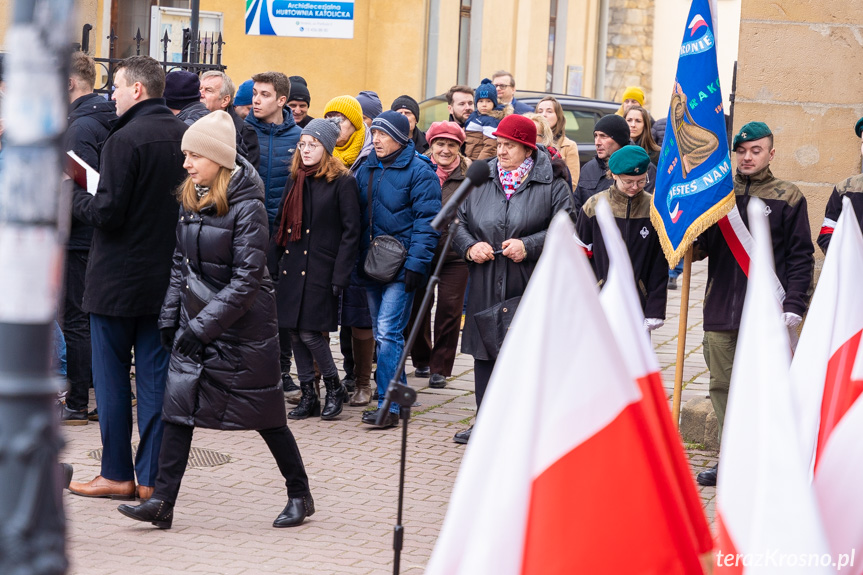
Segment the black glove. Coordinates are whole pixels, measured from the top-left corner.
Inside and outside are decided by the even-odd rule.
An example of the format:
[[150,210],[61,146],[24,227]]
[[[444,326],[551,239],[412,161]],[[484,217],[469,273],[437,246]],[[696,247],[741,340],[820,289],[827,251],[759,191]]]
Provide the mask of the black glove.
[[203,348],[203,344],[196,336],[191,329],[187,328],[178,338],[176,344],[176,348],[178,352],[187,357],[195,359],[201,352]]
[[424,277],[423,275],[408,269],[405,269],[405,292],[409,293],[415,291],[417,288],[422,286]]
[[340,297],[343,291],[343,288],[333,284],[332,287],[332,293],[336,298]]
[[166,350],[170,352],[173,348],[174,339],[177,329],[176,327],[169,327],[165,328],[160,328],[160,338],[162,347]]

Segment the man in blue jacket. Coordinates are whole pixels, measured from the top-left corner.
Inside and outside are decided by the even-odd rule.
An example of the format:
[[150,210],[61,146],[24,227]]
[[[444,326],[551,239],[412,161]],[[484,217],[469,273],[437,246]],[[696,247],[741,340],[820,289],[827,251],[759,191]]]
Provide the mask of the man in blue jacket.
[[[356,178],[359,189],[363,226],[360,241],[360,275],[364,276],[363,264],[372,238],[384,235],[394,236],[407,251],[405,262],[395,278],[388,283],[381,283],[366,277],[366,287],[374,336],[378,347],[376,381],[379,397],[378,409],[381,408],[387,387],[394,374],[404,346],[403,334],[411,312],[414,292],[426,279],[440,234],[431,227],[431,221],[441,208],[441,189],[438,176],[427,157],[417,154],[410,136],[410,126],[406,117],[394,111],[386,111],[372,120],[371,129],[374,152],[357,172]],[[383,427],[398,425],[399,406],[393,403]],[[377,409],[363,413],[363,423],[376,424]],[[400,381],[407,383],[403,372]]]
[[290,91],[291,83],[287,76],[279,72],[265,72],[253,76],[252,103],[252,112],[245,119],[256,130],[260,151],[259,174],[265,186],[266,206],[271,234],[273,229],[273,225],[289,174],[292,158],[302,130],[296,125],[292,115],[284,110]]

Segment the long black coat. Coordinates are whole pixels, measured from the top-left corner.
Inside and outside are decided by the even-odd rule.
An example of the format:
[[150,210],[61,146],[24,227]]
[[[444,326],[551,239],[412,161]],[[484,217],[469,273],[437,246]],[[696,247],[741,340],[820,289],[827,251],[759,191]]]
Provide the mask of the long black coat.
[[82,222],[95,227],[86,274],[83,311],[111,316],[130,317],[158,314],[165,296],[171,270],[171,256],[174,250],[177,207],[174,191],[186,176],[180,144],[187,126],[173,115],[162,98],[143,100],[125,112],[114,126],[103,146],[100,158],[100,179],[96,195],[92,196],[82,189],[75,190],[72,202],[72,214]]
[[[360,214],[356,179],[347,173],[330,182],[323,178],[306,177],[303,188],[303,209],[301,238],[282,247],[275,246],[275,260],[278,276],[277,292],[279,327],[318,331],[336,331],[338,324],[339,299],[332,292],[333,285],[343,289],[348,287],[359,247]],[[289,177],[276,220],[277,231],[293,180]]]
[[[162,415],[164,420],[175,424],[218,429],[268,429],[286,425],[286,418],[281,381],[277,332],[275,293],[266,265],[268,228],[263,185],[255,169],[239,155],[238,168],[231,178],[228,191],[229,211],[225,216],[217,216],[212,206],[197,213],[181,209],[176,228],[176,244],[170,283],[159,320],[159,328],[179,326],[178,334],[189,328],[205,344],[200,363],[175,351],[171,355]],[[221,289],[197,315],[189,318],[195,308],[187,287],[187,257],[197,274]]]
[[[67,120],[68,126],[63,139],[63,151],[72,150],[93,169],[99,170],[99,158],[102,147],[112,127],[118,120],[114,103],[97,94],[91,93],[80,97],[70,104]],[[73,217],[67,245],[69,250],[88,251],[92,242],[93,228]]]
[[556,213],[562,209],[569,215],[572,209],[572,192],[565,180],[555,176],[547,153],[534,153],[535,166],[508,201],[498,177],[497,158],[489,160],[488,180],[472,192],[458,210],[459,225],[453,235],[453,245],[460,257],[465,258],[470,247],[479,242],[488,242],[495,250],[499,250],[503,241],[511,238],[522,239],[528,256],[518,264],[499,254],[495,259],[481,264],[469,263],[470,282],[461,351],[482,360],[490,359],[478,333],[474,318],[475,314],[507,299],[523,295],[531,275],[542,252],[548,226]]

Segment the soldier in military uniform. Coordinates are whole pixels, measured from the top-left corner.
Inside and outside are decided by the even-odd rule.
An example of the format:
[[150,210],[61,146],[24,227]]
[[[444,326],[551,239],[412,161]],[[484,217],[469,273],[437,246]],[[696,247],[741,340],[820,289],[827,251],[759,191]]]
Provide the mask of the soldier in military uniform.
[[595,215],[597,203],[602,196],[608,201],[627,248],[631,261],[642,308],[645,316],[644,326],[649,332],[663,325],[666,311],[668,269],[658,236],[650,220],[650,208],[653,196],[644,190],[648,182],[649,156],[641,146],[629,145],[611,154],[608,164],[613,180],[611,187],[589,198],[577,216],[576,225],[577,234],[588,256],[600,286],[606,281],[609,267],[609,259],[599,225]]
[[[751,196],[763,200],[771,232],[776,274],[786,294],[783,304],[785,324],[792,330],[800,324],[808,306],[810,285],[814,267],[814,247],[811,240],[806,199],[795,184],[776,178],[772,173],[769,165],[774,156],[773,135],[768,126],[761,122],[750,122],[734,137],[732,146],[737,158],[737,171],[734,181],[736,200],[742,221],[748,227],[747,207]],[[717,417],[721,437],[740,322],[747,285],[747,276],[733,255],[718,226],[714,224],[696,242],[696,258],[708,257],[708,278],[704,303],[704,355],[710,374],[709,394]],[[702,485],[716,485],[717,469],[713,468],[698,474],[698,483]]]
[[[832,235],[842,209],[842,197],[849,197],[858,221],[863,229],[863,174],[859,174],[846,179],[835,186],[827,203],[824,221],[818,237],[817,242],[822,251],[826,254]],[[856,137],[863,140],[863,118],[859,118],[855,126]],[[861,152],[863,152],[863,142],[861,142]]]

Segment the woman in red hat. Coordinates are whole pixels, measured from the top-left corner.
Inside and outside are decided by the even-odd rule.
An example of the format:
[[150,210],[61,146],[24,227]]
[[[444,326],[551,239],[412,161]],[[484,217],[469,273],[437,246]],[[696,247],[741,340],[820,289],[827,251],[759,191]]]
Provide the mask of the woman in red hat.
[[[421,320],[423,330],[411,349],[411,360],[418,373],[428,368],[430,388],[442,388],[446,386],[447,378],[451,376],[458,343],[462,310],[468,275],[468,264],[451,248],[443,255],[442,250],[448,232],[444,230],[440,239],[430,268],[434,270],[440,257],[444,258],[437,290],[437,303],[434,325],[434,345],[431,336],[431,313],[430,309]],[[464,180],[467,169],[471,161],[459,151],[465,140],[465,132],[455,121],[433,122],[425,135],[431,147],[426,154],[435,164],[442,191],[442,205],[447,202]],[[405,333],[409,333],[421,306],[425,289],[417,289],[414,299],[412,314]]]
[[[456,252],[468,262],[470,281],[464,330],[462,336],[462,352],[473,355],[477,408],[479,409],[492,372],[501,343],[494,335],[502,333],[527,286],[530,277],[542,252],[547,229],[554,215],[561,210],[572,214],[572,191],[562,178],[555,177],[549,155],[536,149],[536,124],[525,116],[509,115],[501,121],[494,135],[497,139],[497,157],[489,160],[488,179],[474,190],[458,211],[459,224],[454,233],[453,242]],[[471,429],[456,433],[454,440],[458,443],[468,443]]]

